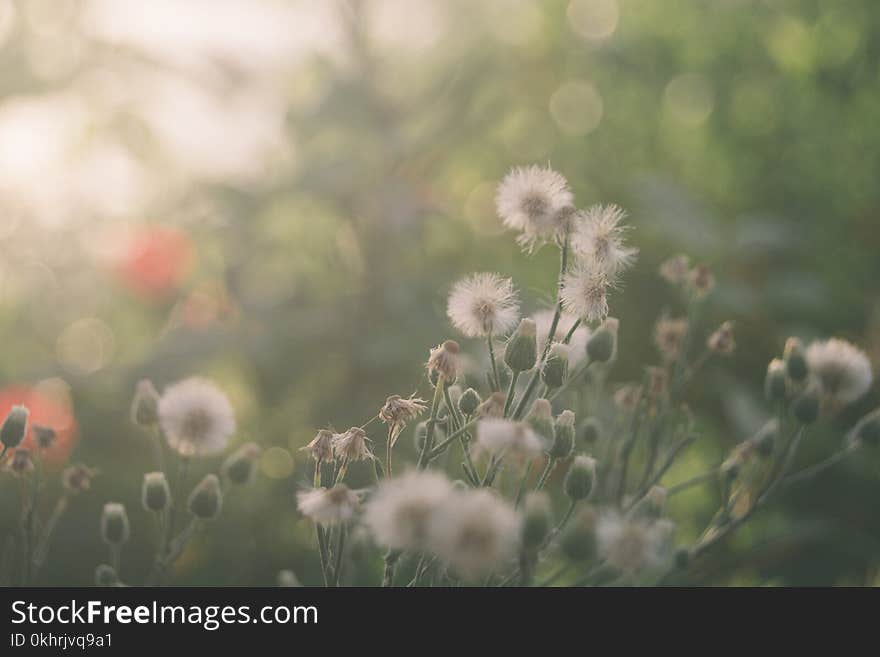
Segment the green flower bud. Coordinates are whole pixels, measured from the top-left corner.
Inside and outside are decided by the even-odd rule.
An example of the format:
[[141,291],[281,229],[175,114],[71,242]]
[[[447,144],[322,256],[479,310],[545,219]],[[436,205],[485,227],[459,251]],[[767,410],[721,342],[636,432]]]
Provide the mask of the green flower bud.
[[20,405],[12,407],[0,428],[0,441],[5,449],[12,449],[18,446],[25,439],[29,412],[27,408]]
[[794,381],[801,382],[805,380],[809,372],[809,367],[806,359],[805,350],[802,341],[797,338],[789,338],[786,343],[784,351],[784,360],[788,376]]
[[857,440],[872,447],[880,444],[880,408],[863,417],[857,424],[853,431],[853,434]]
[[779,403],[785,400],[787,393],[787,381],[786,366],[783,360],[777,359],[773,359],[768,366],[765,382],[765,394],[767,399],[774,403]]
[[216,518],[220,513],[222,506],[222,496],[220,482],[217,476],[213,474],[209,474],[194,488],[188,499],[188,509],[194,516],[202,520],[210,520]]
[[554,440],[554,425],[552,415],[552,408],[550,402],[542,397],[534,401],[530,410],[526,418],[526,422],[543,440],[545,446],[549,446],[553,444]]
[[505,349],[504,360],[512,372],[522,372],[530,370],[535,366],[537,359],[537,344],[535,323],[532,319],[526,318],[521,321],[519,326],[509,340]]
[[101,535],[104,542],[110,545],[122,545],[128,541],[130,534],[130,529],[127,514],[124,505],[117,503],[107,503],[103,508],[101,519]]
[[144,379],[137,384],[136,390],[131,409],[131,418],[133,423],[139,426],[149,428],[156,426],[159,420],[158,410],[160,395],[151,381]]
[[565,410],[556,418],[555,427],[555,436],[554,441],[550,450],[550,456],[557,459],[563,459],[569,457],[574,447],[575,431],[574,427],[575,417],[573,412],[569,410]]
[[563,553],[568,559],[577,562],[592,560],[596,554],[597,549],[596,532],[596,515],[592,509],[584,509],[574,517],[562,534],[560,542],[560,547]]
[[559,388],[563,384],[567,374],[569,358],[569,349],[567,345],[560,343],[555,343],[551,347],[546,361],[541,372],[541,380],[551,389]]
[[587,353],[588,357],[591,362],[605,363],[611,360],[615,356],[619,322],[616,318],[607,318],[589,338],[587,344]]
[[464,416],[473,416],[476,412],[481,402],[481,399],[478,393],[473,388],[469,388],[463,392],[458,402],[459,409]]
[[523,548],[528,552],[532,552],[541,547],[549,533],[552,522],[550,501],[547,494],[540,493],[530,493],[526,498],[522,529]]
[[819,387],[815,382],[811,382],[806,387],[792,402],[791,407],[791,411],[794,418],[804,425],[809,425],[815,422],[819,417],[821,409],[821,392]]
[[243,445],[226,459],[223,464],[221,470],[225,479],[233,484],[242,485],[249,483],[256,469],[256,463],[261,453],[260,447],[251,441]]
[[573,501],[578,501],[587,499],[592,491],[596,475],[596,464],[595,459],[581,455],[576,457],[569,468],[563,482],[563,488],[566,495]]
[[114,568],[107,564],[101,564],[96,567],[94,577],[95,585],[101,587],[116,587],[121,586],[118,576]]
[[164,473],[160,472],[145,473],[142,488],[142,503],[144,508],[148,511],[158,513],[164,511],[169,507],[171,500],[171,495],[169,486]]
[[602,426],[598,418],[593,417],[589,417],[582,422],[579,429],[580,435],[583,441],[589,444],[594,444],[602,437]]

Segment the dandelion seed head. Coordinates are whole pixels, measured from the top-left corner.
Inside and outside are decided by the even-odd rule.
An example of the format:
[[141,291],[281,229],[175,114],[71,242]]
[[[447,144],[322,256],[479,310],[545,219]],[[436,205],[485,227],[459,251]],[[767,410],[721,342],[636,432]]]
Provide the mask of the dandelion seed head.
[[410,471],[401,476],[384,480],[379,485],[375,493],[365,505],[364,521],[378,543],[391,549],[410,550],[426,549],[429,537],[429,529],[434,515],[442,505],[448,502],[455,489],[445,476],[436,472]]
[[519,300],[511,279],[492,273],[475,273],[457,282],[453,287],[448,299],[447,314],[455,327],[465,336],[471,338],[484,337],[488,335],[505,335],[516,327],[519,317]]
[[548,241],[557,237],[569,224],[571,217],[569,210],[573,202],[573,197],[566,180],[563,176],[550,168],[533,165],[526,167],[518,167],[511,170],[498,186],[496,197],[496,209],[506,227],[520,232],[517,241],[525,251],[532,252]]
[[806,357],[810,373],[818,379],[825,397],[833,403],[841,405],[849,404],[861,398],[870,388],[873,381],[873,374],[870,361],[865,352],[844,340],[835,338],[823,341],[817,341],[810,344],[806,351]]
[[564,276],[560,298],[566,311],[584,320],[592,322],[599,321],[605,318],[609,312],[608,291],[615,283],[614,279],[610,278],[607,272],[598,267],[581,262]]
[[334,525],[350,521],[359,507],[359,496],[344,484],[338,484],[329,489],[319,488],[301,491],[297,492],[297,509],[305,516],[316,523],[325,526]]
[[637,249],[626,246],[624,240],[628,227],[621,224],[626,217],[626,212],[618,206],[612,205],[595,205],[583,211],[581,220],[577,224],[572,243],[573,250],[589,263],[611,277],[615,277],[633,265],[638,253]]
[[185,457],[211,455],[219,452],[226,448],[230,438],[236,429],[234,412],[228,398],[212,382],[198,378],[190,378],[172,385],[165,390],[159,402],[159,422],[170,447]]
[[500,418],[481,419],[477,424],[477,436],[476,447],[479,452],[497,456],[504,455],[524,459],[534,458],[540,455],[545,447],[544,442],[538,434],[526,423],[507,420]]

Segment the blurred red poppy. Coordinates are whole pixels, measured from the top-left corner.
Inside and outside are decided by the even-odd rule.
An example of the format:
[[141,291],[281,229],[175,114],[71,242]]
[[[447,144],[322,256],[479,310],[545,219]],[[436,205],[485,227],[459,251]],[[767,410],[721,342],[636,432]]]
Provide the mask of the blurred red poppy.
[[69,399],[61,386],[50,383],[31,387],[20,385],[10,385],[0,389],[0,422],[5,417],[14,405],[24,405],[30,412],[27,434],[21,446],[34,452],[35,446],[34,428],[38,426],[48,427],[56,432],[56,440],[52,446],[42,451],[43,465],[48,468],[55,469],[67,462],[78,440],[77,427]]
[[166,298],[177,290],[191,269],[194,258],[194,250],[191,240],[183,232],[167,226],[150,226],[135,231],[128,239],[117,265],[118,273],[125,284],[139,296],[153,300],[160,300]]

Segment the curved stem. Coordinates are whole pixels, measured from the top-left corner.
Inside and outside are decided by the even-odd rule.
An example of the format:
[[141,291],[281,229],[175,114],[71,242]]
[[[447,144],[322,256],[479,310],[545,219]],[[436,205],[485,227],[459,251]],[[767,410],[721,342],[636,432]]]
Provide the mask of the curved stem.
[[487,335],[487,342],[491,368],[492,377],[491,386],[492,390],[496,392],[500,390],[500,381],[497,368],[497,364],[494,349],[492,332]]

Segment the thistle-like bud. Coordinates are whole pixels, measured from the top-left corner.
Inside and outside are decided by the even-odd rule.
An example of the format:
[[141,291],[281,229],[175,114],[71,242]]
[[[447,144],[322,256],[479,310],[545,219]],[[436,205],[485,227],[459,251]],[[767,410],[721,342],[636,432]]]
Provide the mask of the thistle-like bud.
[[528,552],[534,552],[542,546],[550,530],[552,521],[550,500],[545,493],[531,493],[526,497],[522,528],[522,546]]
[[542,439],[546,446],[551,446],[554,441],[554,425],[552,415],[552,408],[550,402],[542,397],[534,401],[530,410],[525,420],[529,425]]
[[188,509],[194,516],[202,520],[210,520],[216,518],[220,513],[222,506],[222,496],[219,478],[213,474],[208,474],[193,490],[190,495],[188,501]]
[[803,343],[799,338],[791,337],[786,341],[783,358],[785,363],[788,376],[794,381],[801,382],[805,380],[809,372],[809,368]]
[[71,493],[78,493],[86,491],[90,489],[92,481],[97,474],[97,470],[93,469],[81,464],[76,464],[66,468],[62,474],[62,484],[65,489]]
[[53,428],[36,424],[32,426],[32,433],[39,449],[44,450],[50,449],[55,443],[57,439],[57,433]]
[[767,399],[774,403],[779,403],[785,400],[787,393],[787,384],[786,367],[785,362],[780,359],[773,359],[768,366],[765,382],[765,394]]
[[144,508],[148,511],[159,513],[164,511],[170,506],[171,498],[170,489],[166,478],[164,472],[151,472],[145,474],[142,487],[142,503]]
[[14,452],[9,466],[11,471],[17,475],[24,475],[34,471],[34,463],[30,451],[22,448],[18,448]]
[[580,562],[593,559],[597,551],[596,528],[597,519],[594,511],[589,507],[579,512],[572,520],[561,536],[560,547],[564,555],[569,559],[576,562]]
[[711,334],[707,340],[707,348],[713,353],[721,355],[731,355],[736,348],[736,344],[733,331],[733,323],[730,321],[725,321],[722,325]]
[[252,442],[248,442],[243,445],[226,459],[221,467],[221,471],[225,479],[233,484],[242,485],[249,483],[253,476],[256,469],[256,464],[261,452],[260,446]]
[[20,405],[12,407],[0,428],[0,443],[6,449],[14,449],[23,441],[26,435],[29,412],[27,408]]
[[610,317],[605,319],[593,334],[589,337],[586,348],[588,357],[591,362],[605,363],[611,360],[615,357],[619,324],[619,320]]
[[566,495],[571,501],[580,501],[588,498],[592,491],[596,475],[596,464],[595,459],[582,455],[578,455],[573,461],[564,479],[563,488]]
[[569,410],[565,410],[556,418],[555,425],[554,441],[550,450],[550,456],[554,458],[561,459],[567,458],[571,453],[573,449],[575,440],[575,414]]
[[150,428],[154,427],[158,424],[159,418],[158,411],[160,396],[156,388],[150,380],[144,379],[137,384],[131,408],[131,419],[133,423],[141,427]]
[[464,391],[458,401],[458,406],[461,413],[466,417],[474,415],[481,403],[481,399],[477,391],[472,388],[469,388]]
[[505,350],[504,361],[512,372],[524,372],[533,368],[537,360],[537,343],[535,322],[529,318],[524,318],[520,323],[518,327],[509,340]]
[[814,381],[810,381],[805,388],[791,403],[791,411],[794,418],[804,425],[809,425],[815,422],[819,417],[821,410],[821,387]]
[[504,408],[506,400],[506,394],[499,392],[494,392],[487,399],[482,402],[478,408],[478,416],[481,418],[501,418],[504,414]]
[[130,534],[129,520],[124,505],[117,503],[107,503],[103,508],[101,519],[101,536],[103,541],[109,545],[122,545],[128,541]]
[[602,425],[598,418],[593,417],[589,417],[581,422],[579,429],[579,434],[582,440],[589,444],[593,444],[600,440],[602,433]]
[[553,389],[558,388],[563,385],[568,371],[569,355],[569,347],[561,343],[554,343],[551,347],[546,361],[542,369],[541,374],[542,381],[546,384],[549,389]]
[[96,567],[94,577],[95,585],[99,587],[116,587],[121,586],[118,575],[114,568],[107,564],[101,564]]
[[632,515],[649,519],[656,519],[662,517],[666,504],[667,492],[665,488],[658,486],[654,486],[648,492],[632,509]]
[[457,377],[459,368],[459,359],[460,347],[458,343],[452,340],[447,340],[439,346],[431,350],[427,364],[427,368],[430,380],[434,386],[441,376],[446,384],[454,383]]
[[873,447],[880,444],[880,408],[863,417],[857,424],[853,430],[853,437],[862,443]]

